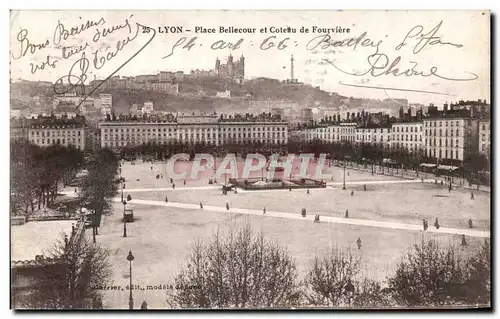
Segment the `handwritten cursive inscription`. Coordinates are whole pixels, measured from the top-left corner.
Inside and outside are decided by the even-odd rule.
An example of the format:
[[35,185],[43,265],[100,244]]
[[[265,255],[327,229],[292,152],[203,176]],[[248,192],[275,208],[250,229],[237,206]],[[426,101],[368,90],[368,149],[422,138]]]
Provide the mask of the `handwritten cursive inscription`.
[[[145,44],[134,53],[131,57],[115,70],[105,79],[99,84],[91,91],[87,94],[84,97],[76,107],[77,110],[80,107],[87,97],[97,90],[97,89],[118,72],[141,52],[152,42],[156,35],[156,31],[154,29],[153,32],[150,34],[151,36]],[[139,31],[147,27],[136,22],[136,33],[131,39],[128,35],[126,39],[117,41],[115,54],[106,55],[106,61],[108,61],[115,57],[118,52],[122,50],[125,46],[136,38],[139,33]],[[100,61],[102,63],[106,63],[101,60]]]
[[106,23],[105,19],[101,17],[98,21],[94,21],[88,20],[86,22],[76,26],[72,27],[68,30],[64,25],[64,24],[59,21],[54,31],[53,40],[53,45],[59,45],[62,41],[79,34],[93,27],[104,25]]
[[328,59],[322,59],[326,62],[333,66],[342,73],[354,76],[364,76],[369,75],[373,77],[378,77],[391,75],[397,77],[403,76],[410,77],[415,76],[426,77],[430,77],[432,76],[451,81],[469,81],[476,80],[478,77],[475,73],[465,72],[471,75],[471,77],[463,78],[458,78],[446,76],[438,73],[438,66],[433,66],[428,70],[424,71],[418,68],[418,63],[414,61],[408,61],[411,65],[410,67],[402,68],[398,66],[401,61],[401,57],[399,56],[392,60],[384,53],[376,53],[368,56],[367,60],[369,67],[365,72],[359,73],[353,73],[343,70],[336,65],[336,63]]
[[16,39],[19,44],[18,54],[15,55],[11,53],[12,58],[16,60],[20,59],[28,54],[33,54],[40,50],[44,49],[50,44],[49,40],[47,40],[43,43],[39,44],[31,43],[29,39],[28,40],[28,35],[29,33],[27,29],[22,29],[17,35]]
[[375,48],[375,51],[378,52],[383,41],[384,40],[373,40],[367,37],[367,32],[363,32],[359,37],[333,41],[331,34],[325,34],[317,36],[312,39],[306,44],[306,48],[308,51],[321,50],[326,50],[331,48],[342,47],[350,47],[354,52],[359,46],[364,47]]
[[416,54],[420,53],[424,48],[439,45],[449,45],[458,48],[464,47],[460,44],[456,44],[449,42],[443,41],[441,37],[436,35],[442,25],[443,21],[441,21],[430,31],[424,34],[424,27],[420,25],[413,27],[406,35],[402,42],[398,44],[394,49],[399,50],[405,46],[408,45],[407,41],[412,40],[416,40],[417,42],[413,47],[413,53]]

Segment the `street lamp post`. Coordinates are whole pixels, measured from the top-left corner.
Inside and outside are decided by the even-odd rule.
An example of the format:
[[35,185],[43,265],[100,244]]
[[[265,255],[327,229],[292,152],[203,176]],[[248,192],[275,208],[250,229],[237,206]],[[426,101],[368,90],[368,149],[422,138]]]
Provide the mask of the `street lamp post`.
[[123,226],[124,224],[123,233],[123,237],[127,237],[126,219],[125,216],[125,209],[127,202],[125,201],[121,202],[123,203],[124,210],[123,211]]
[[132,310],[134,305],[133,297],[132,292],[132,261],[134,260],[134,256],[132,254],[130,250],[129,253],[127,257],[127,259],[129,262],[129,272],[130,276],[129,293],[129,309]]

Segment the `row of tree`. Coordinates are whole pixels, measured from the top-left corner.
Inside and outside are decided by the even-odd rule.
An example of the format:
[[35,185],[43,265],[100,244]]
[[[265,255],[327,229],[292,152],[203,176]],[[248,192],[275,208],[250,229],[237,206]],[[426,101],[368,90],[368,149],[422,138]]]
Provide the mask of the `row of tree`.
[[86,164],[88,173],[81,185],[81,191],[79,195],[80,206],[85,208],[93,214],[94,218],[94,231],[96,234],[100,223],[101,219],[104,214],[108,214],[112,212],[112,200],[116,195],[120,181],[117,176],[119,165],[117,155],[112,151],[105,148],[96,151],[91,157]]
[[[118,185],[120,181],[117,177],[118,159],[115,153],[108,149],[101,149],[92,154],[84,161],[83,153],[71,147],[58,147],[40,148],[28,143],[12,145],[12,166],[15,170],[15,174],[11,175],[12,186],[11,191],[11,202],[29,206],[33,206],[34,199],[30,192],[37,194],[44,191],[46,186],[50,191],[46,197],[41,196],[37,204],[50,204],[54,202],[59,184],[68,185],[80,170],[86,169],[87,173],[81,182],[76,207],[83,207],[94,214],[94,236],[99,226],[102,215],[112,212],[111,200],[116,196]],[[26,308],[61,309],[89,309],[102,308],[102,298],[100,290],[96,287],[106,285],[110,277],[111,269],[108,260],[109,253],[97,244],[88,241],[84,234],[75,243],[75,235],[70,240],[62,238],[49,253],[50,259],[44,261],[46,264],[36,268],[34,288],[22,301]],[[29,210],[21,210],[18,204],[12,208],[13,214],[19,215],[23,214],[27,215],[33,212],[33,207]]]
[[194,245],[186,265],[175,278],[176,289],[167,292],[167,300],[173,308],[231,308],[330,307],[362,307],[375,308],[402,307],[435,307],[451,305],[489,305],[491,296],[490,268],[491,262],[489,241],[485,241],[473,255],[467,258],[462,258],[459,250],[453,247],[443,248],[436,241],[428,240],[415,245],[401,260],[394,274],[384,283],[368,279],[361,274],[361,259],[348,252],[332,251],[327,254],[314,258],[303,281],[299,281],[295,263],[286,248],[265,239],[262,234],[254,234],[249,225],[241,228],[231,230],[227,236],[222,236],[219,232],[215,233],[208,244],[197,241]]
[[12,141],[10,147],[11,152],[10,157],[11,162],[10,167],[10,180],[11,184],[10,191],[10,206],[11,214],[15,216],[18,215],[30,216],[36,209],[53,204],[57,196],[59,188],[65,186],[71,182],[71,181],[82,168],[84,163],[84,156],[83,152],[72,146],[66,147],[55,145],[43,148],[35,145],[27,141]]

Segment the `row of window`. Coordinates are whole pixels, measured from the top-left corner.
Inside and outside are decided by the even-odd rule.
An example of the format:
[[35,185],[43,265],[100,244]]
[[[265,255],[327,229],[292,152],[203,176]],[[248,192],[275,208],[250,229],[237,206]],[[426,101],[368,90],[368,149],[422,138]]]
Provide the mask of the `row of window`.
[[[417,126],[413,127],[413,126],[408,127],[408,126],[403,127],[395,126],[397,127],[393,127],[393,132],[411,132],[411,133],[415,132],[415,133],[420,131],[421,133],[422,131],[422,126]],[[401,131],[400,129],[401,127]]]
[[[457,127],[459,126],[459,121],[457,120],[455,121],[449,120],[445,121],[434,121],[432,122],[428,121],[424,121],[424,126],[427,127],[432,127],[443,126],[443,122],[445,123],[445,127],[446,125],[447,127],[449,122],[451,127],[455,126],[454,125],[454,122]],[[439,125],[436,124],[439,123]]]
[[31,133],[32,136],[39,136],[41,135],[43,137],[47,136],[48,137],[52,135],[53,136],[64,136],[68,135],[77,136],[81,136],[81,130],[75,131],[76,130],[67,131],[63,131],[59,130],[55,131],[47,131],[49,132],[41,131],[36,131],[36,132],[32,130]]
[[457,150],[456,149],[454,153],[453,150],[448,151],[446,148],[443,153],[441,149],[439,149],[437,153],[436,150],[437,149],[427,149],[426,151],[426,155],[429,157],[451,159],[455,159],[460,160],[459,155],[459,151]]
[[36,144],[39,145],[43,145],[60,144],[64,145],[69,144],[76,145],[81,143],[82,141],[80,138],[76,139],[75,138],[71,139],[53,139],[47,138],[49,139],[31,139],[31,142]]
[[[252,133],[223,133],[218,135],[219,138],[229,138],[233,137],[244,138],[250,137],[257,138],[263,137],[272,138],[278,137],[285,138],[285,132],[279,132],[275,133],[275,132],[270,133],[270,132],[257,133]],[[208,134],[202,134],[196,133],[184,134],[180,133],[178,138],[189,137],[198,139],[202,138],[209,139],[212,137],[214,140],[217,136],[216,133]],[[119,136],[118,134],[110,135],[109,139],[124,139],[124,138],[129,139],[130,137],[135,138],[141,138],[141,134],[131,135],[128,134],[124,135],[123,133]],[[161,132],[157,136],[156,133],[147,133],[142,135],[142,137],[153,138],[157,137],[161,138]],[[106,140],[108,139],[108,135],[104,133],[103,139]],[[165,138],[168,136],[164,132],[163,137]],[[172,134],[169,134],[168,137],[172,139]]]
[[[433,139],[426,139],[425,145],[428,146],[443,146],[443,144],[442,139],[437,139],[439,140]],[[459,147],[459,140],[457,139],[455,140],[455,144],[453,143],[453,139],[450,139],[448,144],[448,140],[449,139],[445,139],[444,142],[444,146],[447,147],[448,147],[449,144],[450,147],[454,147],[452,146],[455,145],[455,147]]]
[[[225,127],[220,129],[224,132],[226,131],[262,131],[278,131],[284,131],[287,129],[284,127],[242,127],[232,127],[234,128],[229,127],[227,128]],[[105,133],[110,132],[155,132],[157,131],[161,133],[162,129],[158,128],[159,129],[151,128],[141,128],[143,129],[137,128],[130,128],[132,129],[126,128],[122,128],[118,129],[118,128],[112,129],[114,128],[108,129],[103,129]],[[187,128],[185,129],[179,129],[179,131],[183,130],[192,131],[197,131],[205,132],[218,131],[218,128]],[[163,127],[163,132],[175,132],[178,130],[175,128],[164,128]]]
[[[137,143],[124,141],[117,141],[115,142],[111,141],[109,142],[105,142],[101,145],[104,147],[110,147],[112,148],[128,146],[146,144],[146,141],[137,141]],[[233,139],[227,142],[236,142],[234,143],[243,142],[249,142],[252,144],[260,143],[275,144],[279,145],[286,144],[285,142],[280,140],[264,139],[259,140],[255,141],[240,141]],[[173,141],[150,141],[155,145],[166,145],[173,144]],[[204,143],[207,145],[217,145],[218,143],[214,141],[205,141]],[[192,144],[196,143],[193,141],[188,141]]]
[[[435,130],[430,129],[428,131],[426,128],[425,133],[425,135],[428,136],[437,136],[437,133],[439,132],[439,136],[443,136],[443,132],[441,128],[438,132],[436,128]],[[454,131],[456,136],[458,137],[460,132],[458,128],[455,131],[452,129],[449,130],[447,129],[444,130],[444,136],[448,136],[448,132],[450,136],[454,136]]]
[[422,136],[420,135],[401,135],[401,140],[399,134],[397,134],[394,139],[394,140],[398,141],[402,140],[400,141],[422,141]]

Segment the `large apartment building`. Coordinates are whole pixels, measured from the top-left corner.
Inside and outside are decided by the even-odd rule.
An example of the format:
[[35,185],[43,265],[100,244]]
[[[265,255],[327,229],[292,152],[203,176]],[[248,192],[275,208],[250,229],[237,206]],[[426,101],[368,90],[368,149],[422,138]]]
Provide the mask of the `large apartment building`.
[[421,149],[423,149],[424,141],[423,123],[419,121],[414,121],[412,122],[397,122],[392,124],[392,142],[391,147],[396,148],[402,148],[406,149],[410,153],[416,152]]
[[384,126],[378,126],[372,127],[368,126],[356,128],[356,137],[355,142],[359,144],[380,145],[378,146],[389,147],[391,146],[391,133],[392,131],[390,125],[386,125]]
[[478,150],[479,139],[478,135],[479,129],[479,119],[463,117],[430,117],[424,119],[423,124],[425,143],[425,155],[432,158],[448,160],[453,160],[464,161],[469,155]]
[[314,140],[318,140],[326,143],[349,142],[354,142],[356,135],[356,123],[333,123],[331,124],[321,124],[316,127],[312,128],[307,128],[301,133],[297,131],[297,135],[302,139],[310,142]]
[[52,145],[57,145],[66,146],[72,145],[81,150],[85,150],[85,123],[57,122],[55,123],[34,123],[30,124],[29,129],[28,139],[34,144],[42,147],[46,147]]
[[213,113],[209,115],[179,115],[168,120],[130,120],[108,121],[100,122],[101,138],[101,147],[118,148],[128,146],[136,146],[148,143],[159,145],[165,145],[174,143],[191,144],[201,144],[217,146],[227,144],[270,144],[283,145],[287,143],[288,139],[287,123],[276,117],[252,116],[219,117]]

